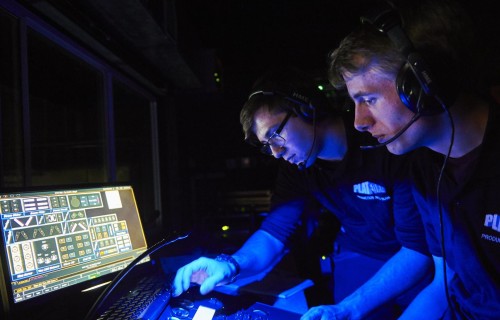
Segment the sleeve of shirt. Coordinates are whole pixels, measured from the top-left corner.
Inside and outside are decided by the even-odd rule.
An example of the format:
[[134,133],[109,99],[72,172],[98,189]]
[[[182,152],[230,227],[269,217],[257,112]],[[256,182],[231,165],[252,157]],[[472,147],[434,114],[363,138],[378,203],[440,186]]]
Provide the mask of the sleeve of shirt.
[[418,210],[412,191],[412,183],[409,177],[408,172],[400,171],[398,177],[394,179],[393,192],[393,205],[395,229],[396,236],[400,242],[402,246],[427,255],[429,254],[424,227],[421,216]]
[[294,233],[301,219],[301,215],[304,210],[308,196],[308,192],[301,174],[297,168],[283,162],[280,166],[274,192],[271,199],[271,210],[267,218],[262,222],[261,229],[267,232],[282,242],[287,245],[291,235]]
[[[428,193],[428,185],[430,184],[435,185],[436,175],[430,168],[435,156],[431,151],[423,148],[414,153],[411,163],[412,163],[411,170],[412,194],[418,209],[425,230],[427,243],[430,252],[433,256],[442,257],[442,254],[439,237],[438,239],[439,231],[434,228],[439,227],[439,210],[437,204],[432,200]],[[435,194],[435,189],[434,187],[430,189],[433,195]],[[425,166],[420,166],[420,164],[425,164]]]
[[424,226],[428,248],[432,255],[438,257],[442,257],[442,253],[440,243],[438,236],[438,231],[435,230],[435,227],[439,225],[439,219],[438,210],[430,210],[427,203],[423,199],[419,193],[416,193],[416,189],[413,189],[413,195],[418,203],[418,209]]

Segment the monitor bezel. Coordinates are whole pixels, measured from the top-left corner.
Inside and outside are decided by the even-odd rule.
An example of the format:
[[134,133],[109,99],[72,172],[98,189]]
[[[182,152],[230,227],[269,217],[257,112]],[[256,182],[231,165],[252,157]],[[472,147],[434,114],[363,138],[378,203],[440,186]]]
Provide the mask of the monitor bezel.
[[[120,270],[106,274],[96,278],[87,280],[68,287],[63,290],[56,290],[42,295],[35,298],[29,299],[15,303],[11,284],[8,263],[5,259],[4,240],[2,235],[0,242],[2,249],[0,267],[0,291],[2,302],[3,315],[7,318],[22,315],[30,315],[35,310],[40,310],[40,305],[48,304],[61,303],[61,306],[68,307],[68,303],[75,309],[82,308],[82,313],[86,310],[106,287],[116,276]],[[0,188],[0,196],[8,194],[27,193],[47,191],[52,191],[59,192],[73,190],[99,189],[104,192],[107,189],[111,190],[115,188],[130,188],[134,194],[134,185],[127,183],[102,183],[100,184],[57,185],[53,185],[30,187],[6,188]],[[137,272],[151,264],[151,260],[144,263],[138,264],[135,271]],[[66,299],[70,296],[78,296],[80,301],[72,303]],[[145,250],[147,250],[149,241],[144,229]],[[139,220],[142,226],[142,218],[139,211]]]

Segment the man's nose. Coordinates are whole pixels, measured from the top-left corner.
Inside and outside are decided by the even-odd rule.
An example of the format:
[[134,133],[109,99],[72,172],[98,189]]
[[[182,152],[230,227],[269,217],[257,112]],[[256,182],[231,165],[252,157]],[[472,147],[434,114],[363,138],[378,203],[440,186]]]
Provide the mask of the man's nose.
[[373,119],[370,114],[366,107],[360,106],[356,103],[355,108],[355,112],[354,125],[356,129],[356,130],[364,132],[364,131],[368,131],[369,129],[373,124]]
[[282,158],[283,155],[285,150],[284,146],[276,146],[270,145],[270,148],[273,156],[278,159],[281,158]]

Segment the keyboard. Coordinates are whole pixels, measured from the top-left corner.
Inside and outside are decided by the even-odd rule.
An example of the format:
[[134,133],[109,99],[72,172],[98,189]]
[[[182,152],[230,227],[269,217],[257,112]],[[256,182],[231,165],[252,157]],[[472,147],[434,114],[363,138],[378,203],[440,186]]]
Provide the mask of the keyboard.
[[140,280],[135,288],[124,295],[115,302],[96,319],[99,320],[134,320],[138,319],[147,320],[157,320],[166,307],[171,297],[171,287],[170,283],[156,277],[147,277]]

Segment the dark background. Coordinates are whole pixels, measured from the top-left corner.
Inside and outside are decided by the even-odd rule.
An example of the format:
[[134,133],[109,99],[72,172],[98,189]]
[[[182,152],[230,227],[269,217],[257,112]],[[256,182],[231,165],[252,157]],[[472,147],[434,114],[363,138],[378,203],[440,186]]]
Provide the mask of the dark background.
[[251,83],[267,69],[278,64],[292,64],[307,69],[316,70],[319,75],[323,75],[327,53],[336,46],[339,39],[350,31],[358,22],[358,15],[363,1],[329,1],[323,0],[301,1],[294,0],[258,1],[203,1],[192,0],[177,2],[179,29],[179,46],[187,53],[201,49],[213,48],[224,74],[224,87],[226,91],[239,90],[248,91]]
[[[359,16],[378,2],[366,0],[336,1],[332,0],[209,0],[21,0],[26,5],[88,49],[106,60],[114,67],[140,81],[144,79],[156,88],[158,97],[158,113],[162,190],[165,228],[190,228],[210,220],[211,214],[219,214],[224,193],[254,190],[272,190],[277,162],[270,157],[265,157],[244,143],[239,120],[239,112],[249,93],[253,82],[267,70],[278,65],[293,65],[310,73],[317,83],[325,86],[331,92],[326,76],[327,56],[338,44],[340,40],[360,23]],[[481,26],[479,36],[487,38],[492,47],[499,49],[498,22],[494,2],[485,0],[471,1],[461,0]],[[80,27],[77,32],[65,19]]]

